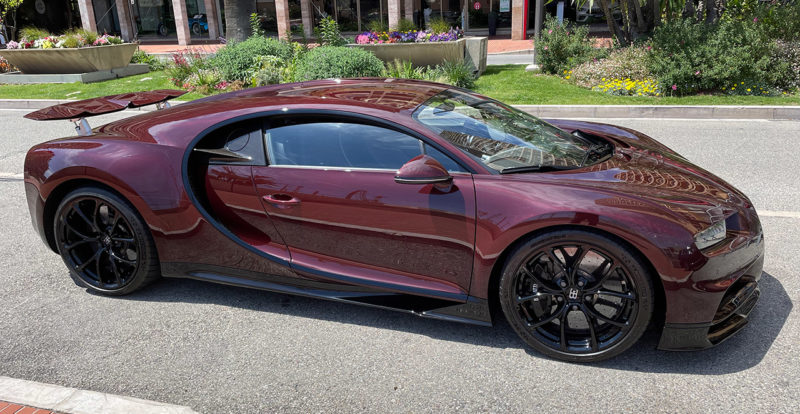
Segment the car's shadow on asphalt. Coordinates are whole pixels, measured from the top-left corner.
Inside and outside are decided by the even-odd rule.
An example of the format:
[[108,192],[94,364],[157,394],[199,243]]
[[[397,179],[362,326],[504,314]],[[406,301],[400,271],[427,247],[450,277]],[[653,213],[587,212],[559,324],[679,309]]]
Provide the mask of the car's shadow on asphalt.
[[[495,318],[495,327],[482,327],[417,317],[409,314],[349,304],[184,279],[165,279],[151,288],[120,298],[127,300],[194,303],[209,303],[262,312],[268,312],[387,329],[399,330],[443,340],[502,348],[523,348],[534,358],[547,358],[526,347],[501,316]],[[605,368],[643,372],[719,375],[741,371],[758,365],[770,348],[787,320],[793,305],[781,283],[765,271],[760,282],[761,296],[758,304],[750,316],[750,323],[743,330],[718,346],[704,351],[686,352],[669,352],[656,350],[660,333],[653,329],[648,330],[638,343],[618,357],[591,365]]]

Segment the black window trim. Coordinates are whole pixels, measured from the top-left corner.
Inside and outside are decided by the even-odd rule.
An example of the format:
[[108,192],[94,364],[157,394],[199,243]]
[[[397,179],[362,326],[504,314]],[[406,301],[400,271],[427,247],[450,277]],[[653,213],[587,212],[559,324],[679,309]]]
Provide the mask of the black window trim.
[[[264,117],[264,127],[263,134],[266,141],[266,133],[270,128],[270,122],[272,118],[281,117],[290,117],[294,115],[309,116],[317,114],[335,117],[337,121],[364,124],[389,129],[405,134],[435,148],[450,159],[465,171],[459,172],[451,172],[451,174],[477,174],[478,172],[464,163],[450,151],[439,144],[431,140],[425,135],[399,124],[386,120],[367,115],[339,110],[291,109],[287,111],[272,111],[260,114]],[[356,167],[314,166],[304,166],[274,165],[270,164],[268,144],[265,140],[264,145],[266,166],[285,168],[312,169],[374,171],[396,171],[397,169],[364,168]]]

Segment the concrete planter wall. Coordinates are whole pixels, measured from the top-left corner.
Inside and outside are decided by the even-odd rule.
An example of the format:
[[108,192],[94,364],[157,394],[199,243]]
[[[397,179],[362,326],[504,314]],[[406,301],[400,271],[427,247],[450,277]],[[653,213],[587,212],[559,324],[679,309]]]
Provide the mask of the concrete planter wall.
[[127,66],[138,45],[134,43],[126,44],[89,47],[70,49],[53,48],[49,49],[0,49],[0,54],[12,65],[16,67],[24,74],[60,74],[93,72],[121,68]]
[[[477,38],[463,38],[456,41],[446,42],[404,43],[370,44],[351,44],[347,46],[361,48],[373,53],[384,62],[391,62],[397,59],[403,61],[409,61],[415,66],[434,66],[447,61],[454,61],[461,62],[468,58],[478,72],[482,73],[486,65],[486,51],[488,43],[485,37]],[[483,50],[482,57],[480,51],[482,45]],[[472,52],[468,53],[468,45]]]

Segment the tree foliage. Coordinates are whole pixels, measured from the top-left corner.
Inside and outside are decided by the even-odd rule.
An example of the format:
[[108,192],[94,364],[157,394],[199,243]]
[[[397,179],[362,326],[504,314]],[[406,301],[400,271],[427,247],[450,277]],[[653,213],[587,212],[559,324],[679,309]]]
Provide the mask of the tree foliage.
[[[7,39],[14,40],[16,31],[16,11],[22,4],[24,0],[0,0],[0,19],[5,25],[6,32],[5,34]],[[10,25],[8,17],[10,17]]]

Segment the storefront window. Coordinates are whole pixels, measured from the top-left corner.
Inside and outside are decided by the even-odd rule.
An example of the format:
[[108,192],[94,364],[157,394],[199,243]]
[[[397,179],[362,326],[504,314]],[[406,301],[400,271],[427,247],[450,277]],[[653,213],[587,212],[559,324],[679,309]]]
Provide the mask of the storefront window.
[[131,7],[139,36],[155,35],[163,37],[176,33],[174,16],[171,4],[169,0],[135,0]]

